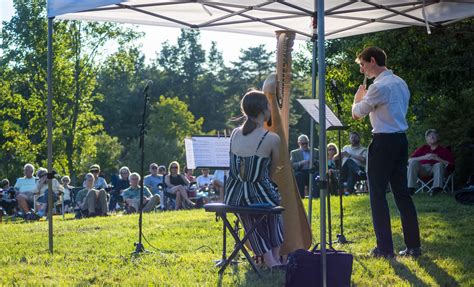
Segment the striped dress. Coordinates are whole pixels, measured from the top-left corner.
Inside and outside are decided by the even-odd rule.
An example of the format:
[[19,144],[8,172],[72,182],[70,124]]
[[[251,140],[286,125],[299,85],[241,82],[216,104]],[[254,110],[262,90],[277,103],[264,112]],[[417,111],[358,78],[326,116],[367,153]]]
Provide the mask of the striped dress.
[[[225,186],[225,204],[233,206],[241,206],[248,207],[261,205],[276,206],[280,205],[280,196],[276,184],[270,180],[269,171],[271,161],[271,157],[260,157],[256,155],[245,157],[239,156],[230,152],[230,166],[229,179],[227,179]],[[249,239],[253,252],[258,256],[262,255],[273,248],[281,245],[283,241],[283,227],[281,215],[271,215],[266,218],[252,234]],[[238,215],[246,231],[250,229],[254,222],[258,220],[258,216],[252,215]],[[268,132],[265,132],[257,147],[256,153]]]

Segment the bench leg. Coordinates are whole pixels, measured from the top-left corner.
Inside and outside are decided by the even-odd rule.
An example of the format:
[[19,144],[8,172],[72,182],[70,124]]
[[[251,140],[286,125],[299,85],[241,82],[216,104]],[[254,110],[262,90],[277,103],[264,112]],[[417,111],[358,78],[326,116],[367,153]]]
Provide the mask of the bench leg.
[[233,260],[240,250],[242,251],[256,273],[261,277],[261,275],[255,263],[245,247],[244,244],[248,239],[252,233],[264,219],[264,216],[261,216],[258,221],[254,224],[241,240],[240,239],[237,234],[233,229],[227,218],[225,216],[222,217],[224,224],[229,230],[231,234],[234,238],[236,242],[236,245],[233,251],[229,257],[224,263],[219,271],[219,274],[222,274],[231,261]]

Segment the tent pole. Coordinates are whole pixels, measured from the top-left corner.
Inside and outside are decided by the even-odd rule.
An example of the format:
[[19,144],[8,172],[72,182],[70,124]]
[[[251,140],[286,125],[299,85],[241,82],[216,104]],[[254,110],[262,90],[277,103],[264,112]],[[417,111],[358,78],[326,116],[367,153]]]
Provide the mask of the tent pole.
[[[311,93],[312,99],[316,99],[316,86],[317,68],[317,64],[316,60],[317,56],[317,50],[316,41],[317,37],[316,32],[316,15],[314,15],[313,22],[313,35],[311,40],[313,44],[312,47],[312,66],[311,73],[312,71],[311,84]],[[314,174],[310,171],[310,175],[308,187],[309,192],[308,203],[308,220],[311,232],[312,234],[312,196],[313,180]],[[313,168],[313,159],[314,137],[314,130],[315,126],[314,124],[314,120],[311,116],[310,119],[310,167]]]
[[52,87],[53,83],[52,78],[52,69],[53,47],[52,43],[53,31],[53,21],[54,17],[50,17],[52,18],[48,18],[48,31],[47,46],[48,50],[47,55],[47,134],[47,156],[48,160],[47,164],[48,170],[48,206],[47,210],[48,214],[49,240],[49,252],[53,255],[53,220],[52,213],[53,203],[52,176],[51,177],[53,171],[52,166],[52,152],[53,154],[52,145]]
[[326,112],[325,89],[325,45],[324,6],[324,0],[315,0],[317,4],[317,26],[318,64],[318,86],[319,108],[319,123],[320,127],[319,132],[319,163],[320,189],[320,230],[321,252],[322,279],[322,286],[327,287],[327,281],[326,250],[326,202],[327,182],[327,178],[326,174],[327,170],[326,157]]

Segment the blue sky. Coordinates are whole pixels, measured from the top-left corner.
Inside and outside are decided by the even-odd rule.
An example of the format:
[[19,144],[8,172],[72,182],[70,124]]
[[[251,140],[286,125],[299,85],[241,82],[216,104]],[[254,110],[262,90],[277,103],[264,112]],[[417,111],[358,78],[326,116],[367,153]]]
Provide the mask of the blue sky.
[[[201,31],[201,43],[206,51],[209,50],[212,41],[216,41],[218,49],[223,53],[224,60],[228,63],[237,60],[240,54],[240,50],[259,45],[264,44],[267,50],[272,51],[276,50],[276,38],[270,37],[262,37],[240,34],[219,32]],[[145,37],[140,41],[142,45],[142,50],[147,59],[154,58],[155,53],[161,49],[161,43],[168,41],[175,44],[181,31],[176,28],[171,28],[140,25],[139,29],[145,32]],[[0,0],[0,21],[8,21],[14,13],[13,4],[13,0]],[[294,47],[295,51],[303,43],[296,40]]]

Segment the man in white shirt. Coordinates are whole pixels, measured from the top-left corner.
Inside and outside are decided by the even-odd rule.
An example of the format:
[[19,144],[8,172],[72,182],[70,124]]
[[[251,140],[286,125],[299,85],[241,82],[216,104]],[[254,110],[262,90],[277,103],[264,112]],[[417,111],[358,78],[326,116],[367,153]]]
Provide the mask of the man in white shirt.
[[359,180],[366,179],[365,168],[366,167],[367,149],[360,144],[360,135],[354,131],[350,133],[350,139],[351,145],[344,146],[341,153],[343,158],[342,157],[341,177],[342,181],[347,183],[347,189],[348,193],[353,193],[355,184]]
[[196,182],[198,186],[199,189],[204,189],[208,187],[212,184],[212,178],[209,174],[209,168],[201,168],[201,172],[202,174],[196,178]]
[[408,128],[406,117],[410,95],[406,82],[386,68],[386,54],[382,49],[375,47],[368,47],[359,54],[356,61],[360,67],[360,72],[370,79],[376,78],[367,91],[365,85],[360,85],[354,99],[352,110],[353,119],[360,119],[368,115],[372,126],[372,141],[369,147],[367,169],[373,225],[378,245],[372,250],[371,254],[376,257],[394,257],[390,218],[390,213],[386,197],[386,189],[389,182],[400,214],[406,248],[398,255],[415,257],[421,255],[420,242],[420,235],[416,209],[408,189],[407,180],[408,143],[405,132]]
[[17,203],[20,209],[25,213],[30,212],[30,207],[28,206],[33,206],[34,198],[34,194],[37,190],[36,179],[33,175],[35,169],[33,165],[28,163],[24,167],[24,177],[18,178],[15,184],[14,188],[16,192],[16,197]]

